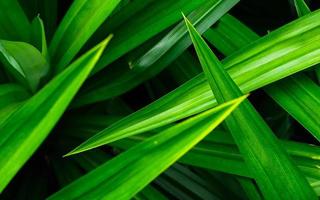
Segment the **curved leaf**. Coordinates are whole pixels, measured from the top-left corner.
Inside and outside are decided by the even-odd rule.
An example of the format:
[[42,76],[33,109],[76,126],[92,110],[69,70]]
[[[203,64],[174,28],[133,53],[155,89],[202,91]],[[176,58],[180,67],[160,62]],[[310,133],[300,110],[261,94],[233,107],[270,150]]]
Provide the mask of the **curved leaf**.
[[2,191],[8,183],[40,145],[60,118],[70,102],[82,84],[85,80],[96,63],[110,38],[109,36],[105,41],[98,45],[78,59],[65,70],[50,82],[22,106],[8,118],[0,124],[0,131],[1,135],[0,140],[0,175],[1,179],[0,184],[0,191]]
[[45,58],[41,54],[35,47],[27,43],[21,42],[16,42],[10,41],[0,40],[0,59],[4,64],[8,72],[18,81],[25,85],[34,93],[38,87],[41,81],[48,73],[49,69],[49,65]]

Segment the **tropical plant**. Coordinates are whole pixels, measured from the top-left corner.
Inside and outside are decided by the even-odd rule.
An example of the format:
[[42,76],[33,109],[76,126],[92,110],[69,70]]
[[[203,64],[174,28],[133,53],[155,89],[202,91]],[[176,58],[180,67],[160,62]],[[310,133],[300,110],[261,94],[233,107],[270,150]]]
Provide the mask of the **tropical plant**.
[[[277,13],[281,13],[286,10],[290,19],[277,23],[278,17],[267,17],[257,11],[262,7],[272,7],[272,1],[206,0],[75,0],[71,3],[55,0],[0,0],[0,199],[7,199],[233,199],[317,199],[320,195],[320,85],[320,10],[316,10],[320,5],[302,0],[290,0],[279,3]],[[266,26],[258,24],[265,19]],[[240,18],[245,20],[249,26],[241,22]],[[247,7],[258,10],[252,12]]]

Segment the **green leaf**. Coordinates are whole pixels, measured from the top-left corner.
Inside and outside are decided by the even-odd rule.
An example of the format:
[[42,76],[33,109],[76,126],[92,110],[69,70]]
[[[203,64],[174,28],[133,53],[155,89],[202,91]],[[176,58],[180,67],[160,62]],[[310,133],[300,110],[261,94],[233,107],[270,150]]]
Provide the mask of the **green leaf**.
[[[158,60],[171,49],[175,45],[182,45],[182,43],[187,43],[183,45],[185,49],[191,45],[191,41],[188,37],[187,30],[185,26],[183,21],[182,21],[176,26],[164,37],[155,45],[142,56],[137,59],[138,60],[133,61],[132,66],[133,69],[138,68],[145,68],[150,66]],[[188,17],[198,28],[201,33],[205,31],[217,21],[222,16],[238,2],[238,0],[229,0],[227,1],[221,1],[212,3],[212,2],[206,5],[200,7],[189,15]]]
[[189,169],[190,168],[178,164],[174,164],[152,182],[157,188],[161,189],[161,191],[165,191],[164,194],[169,194],[168,196],[175,199],[212,199],[214,200],[218,199],[216,193],[216,188],[211,187],[197,174]]
[[[247,99],[245,100],[225,121],[235,141],[249,168],[252,172],[257,183],[262,193],[266,199],[275,199],[279,198],[286,199],[317,199],[314,192],[307,181],[296,167],[278,142],[278,140],[259,114]],[[243,94],[227,73],[220,62],[190,22],[185,18],[188,29],[205,74],[218,102],[223,103],[242,95]]]
[[248,198],[248,199],[255,200],[261,200],[263,199],[257,187],[253,181],[253,180],[241,177],[240,177],[236,179],[238,180],[238,181],[245,192]]
[[[181,158],[178,162],[188,165],[203,168],[205,169],[218,171],[235,175],[253,178],[252,172],[245,163],[243,158],[229,133],[227,132],[215,129],[213,132]],[[318,167],[320,161],[319,154],[320,148],[317,146],[301,143],[284,141],[280,140],[281,144],[286,150],[296,164],[306,177],[320,178]],[[145,139],[150,137],[150,135],[143,134],[138,136],[132,136],[109,144],[112,146],[123,149],[128,149],[144,140]],[[84,130],[87,132],[86,136],[87,136],[95,132],[92,130]]]
[[56,32],[51,42],[49,49],[53,64],[55,68],[55,72],[61,72],[77,54],[81,48],[97,29],[106,19],[111,13],[121,0],[75,0],[72,4],[68,11],[65,15]]
[[47,62],[49,63],[50,60],[49,57],[47,46],[46,36],[43,22],[39,15],[32,21],[32,30],[33,30],[32,34],[33,38],[32,39],[34,45],[41,53],[44,58],[46,58]]
[[[233,139],[229,133],[223,130],[216,129],[180,159],[179,162],[189,165],[232,174],[252,178],[252,175],[245,163],[235,144]],[[307,177],[320,178],[320,174],[317,166],[320,164],[320,149],[318,146],[288,141],[280,140],[281,144],[292,158],[296,164]],[[104,127],[109,126],[112,121],[117,120],[118,116],[106,115],[90,115],[85,118],[81,117],[78,118],[69,122],[70,130],[63,132],[62,134],[83,140],[87,139],[97,132],[102,130]],[[110,143],[110,146],[126,150],[146,139],[161,131],[161,130],[155,130],[151,132],[133,136]],[[97,154],[96,150],[88,151],[74,156],[83,156],[87,153]],[[74,141],[69,147],[77,143]],[[89,123],[88,124],[89,119],[94,119]]]
[[244,47],[258,39],[259,39],[259,35],[258,35],[235,18],[228,14],[227,14],[222,17],[214,28],[211,28],[206,31],[203,36],[207,39],[209,43],[216,47],[220,52],[227,56],[231,55],[238,50]]
[[20,102],[25,100],[30,97],[30,94],[22,87],[18,85],[14,84],[1,84],[0,87],[0,108],[2,108],[15,102]]
[[294,0],[294,4],[298,15],[300,17],[305,15],[311,12],[309,8],[304,0]]
[[99,71],[114,61],[135,48],[153,37],[172,25],[181,20],[180,12],[182,11],[188,14],[205,3],[216,2],[219,0],[198,0],[194,1],[184,0],[178,0],[170,1],[157,1],[153,3],[146,7],[144,11],[133,16],[125,23],[113,32],[115,36],[114,38],[104,53],[101,59],[98,63],[93,72],[94,73]]
[[17,0],[1,0],[0,3],[0,39],[9,40],[14,40],[28,42],[30,39],[30,34],[31,26],[26,15],[24,13]]
[[50,82],[8,118],[0,124],[0,130],[1,134],[0,141],[0,176],[1,177],[0,188],[1,192],[9,182],[23,165],[40,145],[60,118],[70,102],[94,66],[111,37],[110,37],[78,59],[65,70]]
[[154,187],[150,186],[152,185],[147,185],[142,191],[135,196],[134,195],[133,199],[140,200],[166,200],[168,199],[163,193],[159,191]]
[[[320,11],[316,11],[311,14],[294,21],[260,39],[221,61],[232,78],[240,88],[243,93],[247,93],[302,70],[312,66],[320,61],[320,28]],[[201,74],[192,79],[173,91],[156,101],[136,112],[128,116],[100,132],[80,145],[74,152],[87,150],[130,136],[148,131],[174,122],[198,113],[213,107],[216,105],[215,99],[209,86],[203,74]]]
[[317,140],[320,141],[320,128],[319,124],[320,114],[318,110],[320,107],[320,87],[311,80],[305,75],[301,74],[295,76],[291,76],[276,83],[265,87],[265,89],[270,96],[280,105],[293,117],[301,123],[306,129],[310,131]]
[[143,14],[144,12],[148,12],[148,6],[150,6],[150,4],[155,2],[155,0],[136,0],[134,1],[129,0],[125,1],[121,1],[118,6],[114,9],[113,13],[110,15],[109,19],[102,24],[89,40],[87,45],[91,45],[97,43],[105,37],[106,33],[114,32],[116,30],[121,28],[121,25],[127,23],[125,22],[131,19],[129,18],[136,18],[136,13]]
[[[81,106],[91,103],[108,99],[126,92],[140,84],[144,81],[154,76],[160,72],[186,49],[191,45],[191,41],[187,34],[187,30],[182,20],[163,37],[150,47],[143,52],[143,55],[135,56],[134,61],[129,60],[129,67],[126,65],[126,70],[117,76],[111,76],[104,80],[101,84],[97,86],[94,80],[90,90],[88,89],[81,94],[72,105]],[[234,6],[239,0],[226,0],[224,1],[208,1],[189,14],[189,16],[196,24],[203,33],[206,30],[220,18],[224,14]]]
[[[299,76],[289,77],[264,88],[267,94],[271,97],[284,109],[302,125],[312,133],[312,135],[320,141],[320,128],[318,124],[318,119],[320,119],[320,114],[317,110],[320,106],[320,87],[315,84],[308,76],[298,75]],[[229,16],[221,21],[218,28],[214,30],[211,30],[211,34],[206,36],[213,42],[211,42],[219,51],[223,52],[228,56],[237,50],[256,40],[259,36],[249,29],[242,23],[231,16]],[[222,40],[218,39],[226,38]]]
[[41,54],[35,47],[27,43],[10,41],[0,40],[0,59],[5,66],[7,71],[18,81],[29,88],[34,93],[37,89],[41,81],[48,73],[49,69],[49,65],[45,58]]
[[161,173],[206,136],[236,108],[243,100],[247,96],[244,96],[213,109],[207,111],[191,118],[175,126],[165,130],[159,134],[139,144],[108,162],[64,188],[48,199],[75,199],[73,198],[82,199],[100,198],[107,199],[129,199],[149,183]]
[[54,32],[56,28],[57,23],[58,7],[58,0],[18,0],[21,6],[24,10],[29,19],[33,19],[38,15],[40,15],[43,20],[44,26],[46,31],[46,35],[49,42],[50,41]]

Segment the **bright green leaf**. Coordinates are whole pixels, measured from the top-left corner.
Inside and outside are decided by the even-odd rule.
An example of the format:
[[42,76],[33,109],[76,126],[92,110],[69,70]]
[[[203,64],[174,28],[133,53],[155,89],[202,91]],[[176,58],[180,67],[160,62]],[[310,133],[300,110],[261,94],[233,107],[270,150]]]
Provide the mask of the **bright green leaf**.
[[[245,100],[225,121],[235,141],[249,168],[252,172],[263,195],[267,199],[316,199],[316,195],[306,180],[280,145],[278,140],[259,114],[247,99]],[[242,95],[242,93],[212,51],[189,21],[185,18],[188,29],[201,64],[210,86],[218,102],[223,103]]]
[[[315,84],[308,76],[299,75],[297,76],[290,77],[275,83],[271,84],[265,88],[265,90],[269,96],[273,98],[276,102],[301,124],[312,133],[314,137],[320,140],[320,128],[319,126],[320,112],[316,109],[320,107],[320,87]],[[206,36],[216,48],[227,55],[231,54],[237,50],[255,41],[259,36],[239,21],[231,16],[226,17],[219,23],[219,27],[215,30],[211,30],[211,34]],[[225,37],[227,39],[218,40]]]
[[0,176],[1,178],[0,187],[1,192],[9,182],[23,165],[40,145],[60,118],[70,102],[76,93],[91,71],[111,37],[108,37],[107,39],[75,61],[65,70],[50,82],[8,118],[0,124],[0,130],[1,134],[0,141]]
[[184,154],[200,141],[207,135],[235,109],[247,96],[244,96],[212,109],[191,118],[173,127],[169,128],[147,140],[139,144],[108,162],[64,188],[48,199],[59,199],[63,198],[70,199],[89,199],[93,198],[114,199],[129,199],[149,183]]
[[[294,21],[260,39],[255,42],[223,60],[222,62],[230,75],[240,88],[243,93],[247,93],[302,70],[312,66],[320,61],[320,11],[316,11],[311,14]],[[145,132],[171,123],[211,108],[216,105],[215,99],[205,78],[202,73],[160,99],[121,120],[100,132],[80,145],[74,152],[87,150],[133,135]]]
[[[163,70],[171,62],[184,51],[187,47],[191,45],[191,41],[187,34],[187,30],[182,21],[174,27],[171,31],[150,47],[144,50],[143,55],[135,56],[134,60],[129,62],[129,67],[118,76],[109,76],[98,85],[96,81],[94,81],[79,96],[73,104],[75,106],[81,106],[99,101],[105,100],[128,91],[148,79],[149,79]],[[196,24],[202,32],[206,30],[222,16],[226,12],[238,2],[237,0],[228,0],[226,1],[209,1],[192,12],[188,15]]]

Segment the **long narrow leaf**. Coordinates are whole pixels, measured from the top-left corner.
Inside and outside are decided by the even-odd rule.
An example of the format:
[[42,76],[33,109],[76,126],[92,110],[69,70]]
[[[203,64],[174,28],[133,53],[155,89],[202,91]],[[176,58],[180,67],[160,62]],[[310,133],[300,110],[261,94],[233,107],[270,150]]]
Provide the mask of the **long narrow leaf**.
[[1,0],[0,3],[0,39],[9,40],[14,40],[28,42],[30,39],[30,33],[31,27],[30,22],[29,22],[27,17],[20,6],[17,0]]
[[56,72],[61,72],[69,63],[79,51],[81,48],[94,32],[104,21],[111,13],[121,0],[75,0],[72,4],[68,11],[64,17],[55,34],[50,45],[49,50],[52,57],[52,62]]
[[196,0],[192,1],[186,0],[177,0],[175,1],[158,1],[151,3],[149,7],[145,8],[146,10],[131,18],[128,22],[124,24],[118,29],[113,32],[115,37],[106,50],[103,55],[101,59],[95,68],[93,74],[99,71],[123,55],[139,45],[140,45],[159,33],[177,22],[181,19],[180,12],[182,11],[188,14],[197,8],[202,5],[219,1],[220,0]]
[[[286,199],[316,199],[316,195],[310,186],[307,181],[293,163],[279,143],[274,134],[247,99],[226,119],[226,124],[230,131],[246,162],[251,170],[258,185],[263,194],[266,199],[275,199],[279,198]],[[218,59],[213,53],[209,47],[189,21],[185,18],[188,29],[200,61],[211,88],[215,95],[219,104],[242,95],[240,90],[227,73]]]
[[131,149],[108,162],[93,171],[52,196],[48,199],[75,199],[73,198],[82,199],[100,198],[109,199],[128,199],[132,197],[178,159],[206,136],[236,108],[247,96],[244,96],[213,109],[207,111],[166,130],[155,136],[139,144]]
[[[312,66],[320,61],[320,28],[320,11],[316,11],[289,24],[271,33],[222,61],[223,64],[230,75],[244,93],[249,92],[297,72]],[[155,102],[132,114],[100,132],[76,148],[73,153],[90,149],[115,141],[119,139],[154,129],[195,114],[215,106],[216,102],[211,90],[203,74],[201,74],[181,86]]]
[[309,8],[305,2],[304,0],[294,0],[294,4],[297,11],[298,16],[300,17],[305,15],[311,12]]
[[[151,47],[144,51],[142,56],[140,55],[132,61],[130,61],[130,69],[128,66],[126,71],[119,76],[111,77],[103,82],[98,86],[91,87],[91,89],[83,92],[72,105],[81,106],[91,103],[108,99],[116,95],[122,94],[127,91],[133,88],[144,81],[152,77],[160,72],[166,67],[186,49],[191,45],[191,41],[187,34],[187,30],[182,20],[180,23],[176,25],[173,29]],[[188,17],[194,21],[200,32],[204,32],[220,18],[224,14],[234,6],[239,0],[225,0],[223,1],[209,1],[190,13]],[[109,91],[114,91],[113,93]]]
[[[320,87],[309,78],[303,75],[297,75],[299,76],[290,77],[275,83],[271,84],[265,88],[265,90],[269,96],[273,98],[277,103],[302,125],[309,130],[312,135],[319,140],[320,138],[320,129],[319,125],[320,114],[317,110],[320,106]],[[211,42],[218,50],[223,52],[227,55],[229,55],[241,48],[255,41],[259,36],[249,29],[243,24],[231,16],[228,16],[219,24],[221,28],[217,30],[212,30],[210,34],[206,38],[210,38]],[[228,38],[223,40],[218,40],[222,38]]]
[[1,179],[0,184],[0,191],[2,191],[8,183],[39,146],[50,132],[61,116],[76,93],[94,66],[110,38],[109,36],[107,39],[78,59],[65,70],[49,83],[8,118],[0,124],[0,130],[1,134],[0,141],[0,175]]

